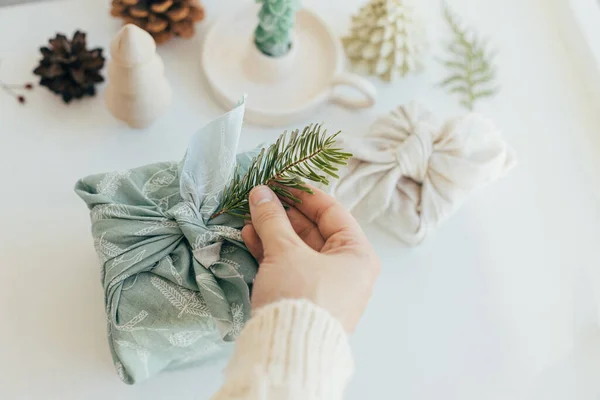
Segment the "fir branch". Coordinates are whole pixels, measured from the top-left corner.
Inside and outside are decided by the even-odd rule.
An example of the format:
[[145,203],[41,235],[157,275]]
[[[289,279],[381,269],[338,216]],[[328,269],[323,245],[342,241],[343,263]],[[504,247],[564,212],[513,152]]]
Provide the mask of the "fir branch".
[[319,124],[310,124],[299,134],[299,130],[293,131],[289,137],[285,131],[269,149],[262,149],[260,153],[251,163],[246,174],[241,177],[237,167],[230,185],[224,190],[221,208],[211,218],[224,214],[228,214],[244,218],[249,218],[249,208],[248,197],[252,188],[259,185],[265,185],[271,188],[279,197],[297,202],[301,202],[289,189],[296,189],[309,193],[313,192],[301,179],[306,179],[311,181],[328,185],[330,177],[337,178],[338,165],[345,165],[347,160],[352,154],[344,152],[339,148],[334,147],[335,139],[340,132],[330,136],[327,135],[327,131]]
[[471,112],[477,100],[495,95],[499,89],[493,83],[495,76],[495,67],[492,61],[493,55],[487,49],[487,43],[478,37],[475,32],[461,26],[459,19],[445,2],[444,7],[444,16],[450,27],[454,36],[453,41],[447,46],[447,50],[453,57],[447,60],[442,60],[442,64],[449,70],[449,76],[439,84],[451,93],[460,95],[460,103]]

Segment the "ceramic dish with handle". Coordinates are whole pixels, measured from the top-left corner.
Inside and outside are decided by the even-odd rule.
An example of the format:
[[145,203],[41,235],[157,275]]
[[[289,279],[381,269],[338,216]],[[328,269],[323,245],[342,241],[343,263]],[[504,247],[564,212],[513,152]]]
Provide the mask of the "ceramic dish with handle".
[[[258,23],[258,5],[253,5],[237,10],[216,20],[206,35],[202,57],[204,70],[207,80],[219,103],[225,108],[232,108],[243,94],[247,94],[246,119],[250,123],[266,126],[279,126],[308,118],[318,107],[329,102],[351,109],[372,107],[376,99],[376,89],[368,80],[344,70],[344,56],[340,40],[333,34],[325,22],[313,12],[303,9],[297,12],[292,47],[286,55],[278,58],[266,56],[256,46],[253,40],[254,30]],[[358,93],[352,95],[344,94],[335,89],[342,86],[349,87]]]

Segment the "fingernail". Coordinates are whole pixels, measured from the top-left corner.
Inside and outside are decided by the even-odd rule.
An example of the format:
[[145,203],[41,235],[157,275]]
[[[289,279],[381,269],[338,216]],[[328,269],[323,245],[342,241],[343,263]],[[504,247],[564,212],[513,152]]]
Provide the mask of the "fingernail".
[[270,201],[273,200],[273,193],[268,187],[264,186],[256,186],[252,191],[250,195],[250,200],[253,205],[257,206]]

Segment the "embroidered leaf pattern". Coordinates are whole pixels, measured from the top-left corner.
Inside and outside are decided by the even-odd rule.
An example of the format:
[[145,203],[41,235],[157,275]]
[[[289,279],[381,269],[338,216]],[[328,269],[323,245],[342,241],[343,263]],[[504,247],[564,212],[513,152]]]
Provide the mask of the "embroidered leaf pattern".
[[196,237],[193,247],[195,249],[197,249],[205,247],[210,244],[214,243],[219,237],[219,234],[211,230],[209,230],[197,236]]
[[109,339],[112,334],[112,330],[113,326],[112,320],[110,314],[110,309],[107,305],[107,307],[105,311],[106,320],[107,328],[107,333],[109,337]]
[[229,274],[225,274],[221,272],[219,275],[222,278],[238,278],[243,279],[243,277],[240,273],[239,270],[241,266],[240,265],[240,264],[232,260],[221,258],[218,262],[210,266],[211,271],[213,271],[215,264],[219,263],[223,265],[229,266],[228,270]]
[[243,308],[241,304],[232,303],[231,307],[232,319],[232,329],[229,333],[234,337],[238,337],[240,334],[244,326],[244,317]]
[[114,278],[109,284],[106,290],[109,291],[115,286],[120,283],[132,276],[135,275],[132,273],[127,271],[123,273]]
[[94,237],[94,246],[98,256],[101,260],[102,263],[106,262],[107,260],[118,256],[126,250],[121,248],[117,245],[104,239],[106,233],[102,233],[101,237]]
[[172,346],[179,347],[188,347],[196,342],[200,339],[209,335],[209,332],[203,331],[182,331],[184,332],[179,332],[169,335],[169,341]]
[[221,263],[226,264],[232,267],[237,271],[241,268],[240,264],[232,260],[224,258],[222,258],[218,261]]
[[216,225],[217,226],[210,226],[209,230],[197,236],[195,240],[193,248],[197,249],[205,247],[223,238],[225,238],[238,241],[242,241],[241,232],[240,230],[232,227]]
[[168,263],[170,271],[176,281],[179,285],[183,285],[183,280],[181,276],[177,270],[174,265],[173,259],[169,256],[166,257],[166,262]]
[[243,241],[241,234],[241,230],[239,229],[233,228],[231,227],[218,225],[214,227],[215,230],[220,233],[221,237],[238,241]]
[[236,251],[236,247],[232,245],[226,244],[228,243],[223,243],[222,247],[221,248],[221,254],[225,255],[228,254],[234,253]]
[[131,216],[128,209],[125,205],[119,204],[112,204],[103,204],[96,206],[91,210],[90,214],[92,222],[95,222],[99,220],[118,218],[123,218]]
[[192,204],[186,201],[184,201],[175,205],[170,211],[179,221],[185,221],[189,222],[193,219],[197,217],[195,210],[192,208]]
[[123,171],[107,173],[97,185],[96,190],[98,194],[101,194],[111,198],[116,195],[116,193],[120,186],[123,179],[129,177],[131,171],[125,170],[127,171]]
[[196,180],[194,175],[188,171],[184,171],[181,176],[180,180],[181,192],[182,197],[188,200],[192,199],[197,198]]
[[150,327],[138,326],[139,323],[146,319],[149,314],[144,310],[143,310],[126,323],[122,325],[118,325],[113,320],[110,314],[110,309],[107,309],[106,312],[108,328],[108,335],[110,336],[112,333],[113,327],[120,331],[128,332],[139,331],[145,331],[160,332],[172,330],[169,328],[154,328]]
[[180,193],[176,192],[166,196],[159,199],[157,204],[161,209],[166,210],[170,209],[170,200],[175,197],[176,201],[180,199],[176,196]]
[[160,221],[145,222],[148,226],[134,233],[135,236],[145,236],[157,230],[165,228],[178,228],[179,225],[174,221],[169,220],[165,219]]
[[217,283],[213,275],[209,273],[196,275],[196,279],[198,286],[213,294],[213,295],[222,300],[224,299],[224,295],[223,291]]
[[148,312],[144,310],[143,309],[140,313],[135,316],[129,321],[126,323],[122,325],[117,325],[115,322],[115,326],[118,330],[123,331],[130,332],[135,330],[136,325],[142,321],[148,316]]
[[123,269],[131,268],[130,267],[141,261],[144,257],[146,250],[142,250],[128,259],[126,253],[118,256],[113,259],[109,268],[107,268],[107,272],[111,271],[115,267],[125,263],[129,264]]
[[451,58],[442,61],[443,65],[447,68],[449,75],[440,85],[452,94],[458,95],[460,99],[460,104],[470,111],[474,109],[476,101],[483,98],[492,96],[497,93],[498,89],[493,82],[495,78],[495,67],[492,61],[492,55],[486,48],[486,42],[478,37],[475,32],[461,26],[459,19],[452,11],[446,3],[444,14],[453,34],[453,41],[446,46]]
[[150,177],[145,183],[142,188],[142,193],[147,196],[163,188],[170,186],[174,182],[177,177],[177,163],[171,163],[167,168],[159,170]]
[[115,367],[118,375],[120,379],[124,382],[128,382],[127,376],[126,376],[124,368],[122,363],[117,361],[115,364]]
[[180,318],[185,313],[197,316],[210,316],[210,313],[200,294],[200,293],[186,289],[182,287],[178,288],[164,280],[154,276],[150,278],[152,285],[156,287],[171,304],[180,311],[177,318]]

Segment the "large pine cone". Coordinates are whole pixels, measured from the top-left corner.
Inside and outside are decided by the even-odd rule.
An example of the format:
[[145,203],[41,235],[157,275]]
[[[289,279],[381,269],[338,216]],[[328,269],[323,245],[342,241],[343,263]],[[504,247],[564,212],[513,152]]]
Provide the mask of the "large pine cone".
[[204,18],[204,10],[197,0],[113,0],[112,3],[111,13],[113,16],[123,18],[126,23],[131,23],[149,32],[158,44],[166,42],[174,36],[189,38],[193,36],[195,32],[194,23],[200,21]]
[[95,85],[105,79],[99,74],[104,65],[105,59],[102,54],[103,50],[99,47],[91,50],[86,50],[86,34],[77,30],[70,42],[64,34],[57,34],[55,38],[49,40],[49,47],[40,47],[43,57],[38,67],[33,72],[41,77],[40,85],[45,86],[53,92],[62,96],[65,103],[69,103],[73,99],[81,98],[87,95],[95,96]]

